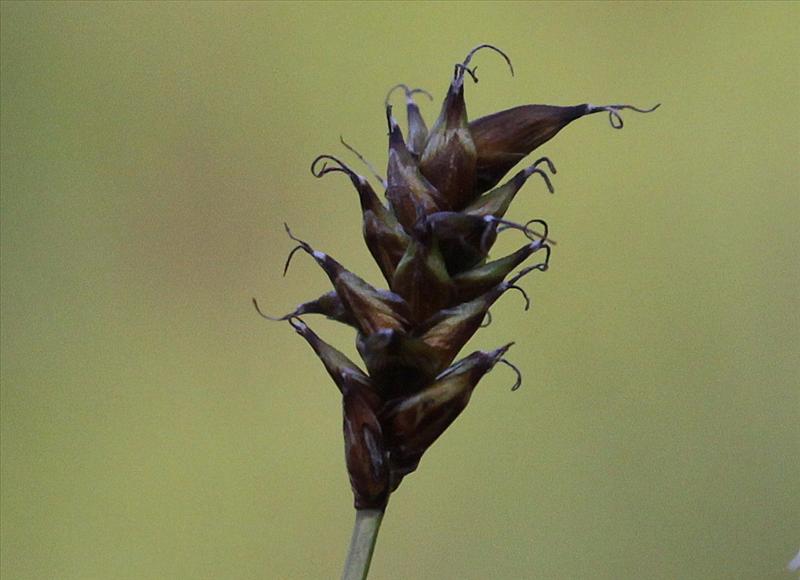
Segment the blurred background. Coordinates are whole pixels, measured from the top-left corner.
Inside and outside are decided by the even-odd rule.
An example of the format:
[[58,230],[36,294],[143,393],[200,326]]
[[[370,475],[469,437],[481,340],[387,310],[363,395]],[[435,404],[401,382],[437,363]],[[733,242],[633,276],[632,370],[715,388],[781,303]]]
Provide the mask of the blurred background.
[[[558,164],[554,197],[536,179],[527,183],[508,216],[512,219],[546,218],[557,243],[550,272],[523,281],[535,304],[527,314],[514,294],[494,307],[494,324],[477,335],[466,351],[517,341],[509,356],[525,373],[523,389],[511,394],[512,372],[500,366],[481,383],[470,406],[393,496],[380,536],[371,579],[774,579],[791,577],[785,566],[800,546],[800,324],[798,252],[800,129],[800,9],[796,3],[411,3],[2,3],[2,575],[3,579],[298,579],[339,577],[354,514],[343,458],[339,394],[306,344],[284,324],[266,322],[252,311],[251,296],[276,315],[330,288],[314,262],[299,255],[286,279],[280,275],[290,244],[282,223],[375,284],[382,281],[362,242],[357,196],[343,176],[314,180],[307,167],[318,153],[336,153],[359,165],[338,143],[341,134],[379,167],[386,162],[385,93],[397,81],[430,89],[436,101],[420,103],[432,123],[455,64],[477,43],[494,42],[513,58],[516,77],[489,51],[475,57],[481,83],[466,85],[471,118],[520,104],[664,103],[653,115],[625,114],[625,129],[614,131],[603,114],[580,119],[540,150]],[[322,336],[355,357],[352,332],[311,316],[307,320]],[[497,248],[509,251],[521,242],[510,232]]]

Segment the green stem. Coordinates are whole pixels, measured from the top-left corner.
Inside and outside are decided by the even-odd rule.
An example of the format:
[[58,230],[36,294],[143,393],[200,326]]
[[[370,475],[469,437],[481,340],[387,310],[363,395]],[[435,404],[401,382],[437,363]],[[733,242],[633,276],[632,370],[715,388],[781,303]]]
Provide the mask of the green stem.
[[385,511],[378,509],[363,509],[356,511],[356,517],[350,544],[341,580],[366,580],[382,519]]

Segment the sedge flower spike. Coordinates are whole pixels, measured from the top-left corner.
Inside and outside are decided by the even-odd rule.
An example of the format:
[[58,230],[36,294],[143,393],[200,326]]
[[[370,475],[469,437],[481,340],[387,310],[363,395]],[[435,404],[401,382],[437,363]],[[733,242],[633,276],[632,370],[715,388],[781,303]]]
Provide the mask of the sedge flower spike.
[[[629,105],[521,105],[473,120],[469,119],[464,88],[477,78],[471,63],[484,48],[503,58],[514,75],[509,56],[492,45],[479,45],[456,65],[436,120],[427,125],[414,97],[430,93],[398,83],[387,95],[384,109],[388,126],[388,163],[385,180],[351,146],[341,142],[370,168],[384,192],[383,201],[367,179],[334,155],[319,155],[310,168],[316,178],[339,172],[348,178],[358,194],[366,244],[389,288],[376,288],[338,262],[286,228],[295,246],[288,258],[301,251],[313,259],[330,281],[330,290],[318,298],[303,302],[283,317],[263,317],[287,322],[311,347],[341,392],[344,418],[345,458],[357,510],[382,510],[403,479],[417,469],[425,453],[463,411],[480,380],[502,361],[517,373],[513,391],[522,383],[519,371],[504,358],[512,343],[487,352],[480,350],[456,360],[465,343],[489,320],[489,308],[509,290],[521,291],[527,311],[531,301],[519,284],[528,273],[548,270],[552,244],[545,221],[538,219],[514,221],[508,217],[513,200],[522,188],[554,191],[551,179],[557,167],[545,156],[508,175],[515,166],[573,121],[596,112],[608,112],[612,128],[622,128],[621,111],[652,112]],[[314,333],[302,317],[318,313],[353,329],[363,368]],[[508,256],[489,256],[496,239],[505,232],[525,236],[524,244]],[[405,92],[407,125],[405,132],[396,119],[390,101],[399,88]]]

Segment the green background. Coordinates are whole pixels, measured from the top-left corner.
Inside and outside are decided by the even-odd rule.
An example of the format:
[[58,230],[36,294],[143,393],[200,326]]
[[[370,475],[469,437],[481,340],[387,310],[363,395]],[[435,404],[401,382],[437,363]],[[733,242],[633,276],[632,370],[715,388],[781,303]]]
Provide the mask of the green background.
[[[266,310],[279,314],[329,288],[314,262],[299,255],[286,279],[279,275],[290,244],[282,223],[377,284],[381,279],[362,243],[357,196],[343,176],[314,180],[307,167],[318,153],[347,154],[338,143],[340,133],[379,166],[385,162],[384,94],[397,81],[425,87],[437,96],[421,110],[432,121],[455,64],[475,44],[492,41],[511,55],[518,75],[512,79],[496,54],[478,54],[480,84],[466,86],[471,117],[524,103],[664,103],[654,115],[625,114],[625,130],[613,131],[602,114],[579,120],[541,149],[559,166],[554,197],[536,179],[527,184],[508,216],[513,219],[546,218],[558,243],[550,271],[524,280],[535,306],[526,314],[513,293],[495,305],[493,325],[474,338],[467,351],[517,341],[508,357],[524,371],[524,388],[511,394],[512,373],[502,366],[483,380],[466,412],[428,454],[391,500],[373,564],[374,579],[642,579],[780,579],[800,544],[799,293],[800,9],[796,3],[708,4],[603,3],[299,4],[68,3],[3,3],[2,9],[2,579],[180,579],[336,578],[340,571],[354,513],[343,462],[339,395],[305,343],[287,327],[257,318],[249,302],[256,295]],[[352,332],[310,316],[307,321],[325,338],[353,354]],[[507,251],[521,244],[512,232],[497,247]]]

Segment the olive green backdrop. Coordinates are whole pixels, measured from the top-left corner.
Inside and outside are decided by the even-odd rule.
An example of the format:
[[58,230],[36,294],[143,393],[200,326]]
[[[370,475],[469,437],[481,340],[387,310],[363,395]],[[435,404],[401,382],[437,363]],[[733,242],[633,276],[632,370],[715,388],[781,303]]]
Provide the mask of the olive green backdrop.
[[[329,288],[314,262],[299,255],[286,279],[280,273],[290,244],[282,223],[377,284],[380,277],[362,243],[357,195],[343,176],[314,180],[308,164],[320,152],[349,156],[337,142],[341,133],[379,166],[385,163],[384,94],[397,81],[430,89],[437,101],[421,105],[432,122],[455,64],[478,42],[495,42],[512,56],[518,74],[512,79],[497,54],[478,54],[480,83],[466,86],[471,117],[523,103],[664,103],[654,115],[625,114],[625,129],[613,131],[602,114],[581,119],[541,149],[559,166],[554,197],[536,180],[529,181],[509,215],[513,219],[546,218],[558,243],[550,271],[524,280],[535,306],[525,314],[518,296],[509,294],[493,309],[494,324],[475,337],[468,350],[517,341],[509,356],[524,371],[524,388],[511,394],[512,373],[501,365],[484,380],[464,413],[391,500],[373,565],[374,579],[779,579],[800,545],[800,370],[799,177],[798,4],[527,4],[523,3],[357,4],[5,3],[2,13],[2,579],[293,579],[338,577],[354,515],[343,460],[339,395],[306,344],[285,325],[260,320],[249,303],[255,295],[269,312],[281,313]],[[351,332],[310,316],[307,321],[325,338],[354,354]],[[510,232],[498,249],[511,249],[521,242]]]

